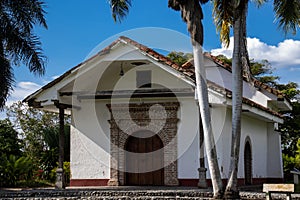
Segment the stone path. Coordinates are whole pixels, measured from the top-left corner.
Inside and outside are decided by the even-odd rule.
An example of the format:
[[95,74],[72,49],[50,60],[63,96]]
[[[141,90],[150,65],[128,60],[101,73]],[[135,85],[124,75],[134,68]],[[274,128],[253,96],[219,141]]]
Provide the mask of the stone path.
[[[27,199],[32,200],[73,200],[77,199],[88,200],[153,200],[159,199],[180,200],[187,200],[212,199],[212,194],[211,190],[201,190],[197,188],[187,187],[123,187],[106,187],[84,188],[68,188],[64,190],[55,190],[54,188],[32,189],[0,189],[0,199],[7,200],[23,200]],[[241,199],[265,199],[265,194],[261,192],[249,191],[240,191]],[[285,199],[285,195],[279,195],[277,194],[272,197],[275,199]],[[292,194],[292,199],[300,199],[300,194]],[[247,188],[243,190],[252,190],[255,188]]]

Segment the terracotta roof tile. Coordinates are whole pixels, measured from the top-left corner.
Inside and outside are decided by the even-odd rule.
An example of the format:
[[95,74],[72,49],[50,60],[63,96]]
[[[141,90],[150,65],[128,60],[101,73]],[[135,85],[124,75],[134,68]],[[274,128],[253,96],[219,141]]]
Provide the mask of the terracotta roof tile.
[[[177,64],[168,58],[161,54],[129,38],[122,36],[116,40],[95,55],[83,62],[72,68],[56,79],[42,87],[41,89],[25,98],[23,101],[27,102],[31,100],[31,96],[35,94],[39,91],[45,90],[53,86],[58,83],[70,74],[74,70],[93,59],[97,56],[102,55],[107,53],[118,43],[122,40],[134,46],[140,50],[151,56],[156,58],[158,61],[171,67],[179,72],[195,81],[195,72],[194,67],[191,61],[186,63],[181,66]],[[248,99],[243,98],[243,102],[246,104],[257,108],[279,117],[283,117],[279,113],[275,112]],[[208,80],[208,87],[220,92],[225,90],[227,98],[232,98],[232,92],[219,86],[212,82]],[[210,58],[217,64],[231,72],[231,66],[222,62],[214,56],[210,54],[206,53],[203,55]],[[262,83],[257,80],[254,80],[255,85],[269,90],[274,94],[279,95],[279,92]]]
[[[253,77],[252,76],[252,80],[251,80],[256,87],[266,90],[271,93],[280,98],[284,97],[284,94],[278,90],[269,86],[264,83],[261,82]],[[230,65],[226,63],[225,63],[219,59],[215,56],[211,55],[211,54],[206,52],[204,55],[205,56],[213,61],[220,66],[229,71],[232,72],[232,69]]]
[[[284,116],[279,113],[270,109],[270,108],[265,107],[251,100],[244,97],[243,98],[243,103],[244,103],[252,107],[254,107],[264,111],[275,116],[279,117],[280,118],[284,118],[282,117]],[[209,88],[220,93],[225,95],[229,98],[232,99],[232,91],[231,91],[216,84],[214,82],[208,81],[207,83]]]

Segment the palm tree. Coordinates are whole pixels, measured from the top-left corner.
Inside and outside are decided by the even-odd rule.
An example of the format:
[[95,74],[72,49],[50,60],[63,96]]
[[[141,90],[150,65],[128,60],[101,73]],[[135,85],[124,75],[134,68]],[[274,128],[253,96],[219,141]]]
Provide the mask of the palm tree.
[[110,8],[111,8],[112,16],[115,22],[121,22],[128,13],[131,5],[131,0],[109,0]]
[[[249,82],[252,80],[250,69],[249,58],[247,50],[247,34],[246,25],[247,11],[249,0],[243,0],[237,1],[233,0],[229,1],[218,0],[214,0],[214,17],[216,26],[220,33],[220,39],[227,47],[229,44],[229,38],[230,26],[233,26],[234,41],[234,45],[232,61],[232,83],[233,85],[232,90],[233,94],[232,101],[232,138],[229,179],[226,188],[225,195],[232,198],[238,196],[237,179],[239,157],[241,129],[241,123],[243,84],[243,74]],[[285,32],[291,31],[295,33],[300,24],[300,2],[297,0],[274,0],[274,9],[279,25]],[[266,0],[256,0],[255,2],[259,6],[266,2]]]
[[44,17],[45,12],[43,8],[44,4],[41,0],[1,0],[0,3],[0,76],[0,108],[2,110],[10,93],[13,89],[14,77],[12,65],[18,65],[22,63],[28,66],[30,72],[39,75],[43,75],[45,70],[45,57],[42,55],[41,44],[38,37],[33,32],[35,24],[47,28],[46,21]]
[[[203,15],[201,5],[208,2],[208,0],[168,0],[168,6],[173,9],[177,11],[181,11],[181,15],[183,20],[187,23],[189,34],[190,32],[193,47],[194,61],[195,70],[196,78],[196,88],[200,110],[201,118],[203,126],[204,134],[204,139],[207,155],[209,168],[213,186],[214,191],[214,195],[217,199],[222,196],[222,182],[219,168],[217,160],[217,156],[213,134],[211,125],[211,121],[208,98],[208,91],[206,82],[206,78],[205,69],[203,63],[202,44],[203,46],[203,27],[202,23]],[[110,0],[109,2],[111,7],[112,15],[115,21],[121,21],[125,17],[128,12],[131,5],[131,0]]]
[[187,1],[177,0],[169,0],[168,5],[173,9],[181,12],[181,16],[183,21],[187,23],[189,33],[190,33],[193,50],[194,62],[196,81],[196,88],[200,112],[203,129],[204,140],[206,151],[208,164],[210,172],[213,188],[215,198],[221,198],[223,194],[222,187],[222,182],[219,168],[218,164],[217,157],[216,147],[212,130],[211,122],[211,118],[209,106],[207,82],[205,69],[203,63],[203,54],[202,50],[203,40],[203,27],[202,23],[203,15],[201,4],[207,3],[209,0],[191,0]]

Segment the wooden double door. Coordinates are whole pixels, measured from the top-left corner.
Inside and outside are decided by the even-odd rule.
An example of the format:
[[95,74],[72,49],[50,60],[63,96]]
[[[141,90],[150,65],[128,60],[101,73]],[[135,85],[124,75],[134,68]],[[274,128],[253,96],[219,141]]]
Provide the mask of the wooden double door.
[[163,144],[159,136],[148,131],[141,131],[134,134],[127,139],[126,147],[125,160],[126,173],[125,174],[125,181],[126,185],[140,185],[149,186],[164,185],[164,161]]

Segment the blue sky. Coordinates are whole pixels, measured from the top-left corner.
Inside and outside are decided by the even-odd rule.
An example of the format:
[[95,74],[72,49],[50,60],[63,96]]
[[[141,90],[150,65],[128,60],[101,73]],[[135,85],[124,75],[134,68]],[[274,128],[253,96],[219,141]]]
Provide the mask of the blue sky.
[[[16,81],[15,84],[15,90],[12,94],[9,103],[16,100],[20,100],[43,85],[72,67],[83,61],[98,44],[107,39],[128,30],[147,27],[155,27],[174,30],[188,36],[185,23],[181,20],[180,13],[172,10],[167,7],[167,0],[156,0],[148,1],[134,0],[129,16],[121,23],[116,23],[112,20],[110,11],[107,0],[45,0],[46,4],[48,30],[36,28],[36,32],[40,36],[43,46],[44,54],[48,57],[48,61],[45,76],[41,77],[37,77],[29,73],[26,67],[22,66],[14,68]],[[270,3],[258,8],[251,4],[249,8],[248,21],[248,41],[250,56],[258,60],[267,59],[276,67],[275,73],[281,75],[281,82],[285,83],[289,81],[300,82],[300,33],[294,36],[292,35],[285,36],[282,31],[278,30],[277,25],[274,21],[274,15],[272,9],[272,5]],[[204,49],[215,54],[223,53],[230,56],[230,51],[222,48],[212,18],[212,5],[209,3],[203,7],[205,17],[204,22],[205,36]],[[153,38],[152,42],[160,42],[159,34],[155,33],[147,38]],[[169,39],[176,49],[178,41]],[[187,50],[190,46],[189,41],[186,41]],[[151,46],[151,40],[148,40],[146,45]],[[143,41],[139,41],[137,36],[133,36],[137,41],[143,43]]]

